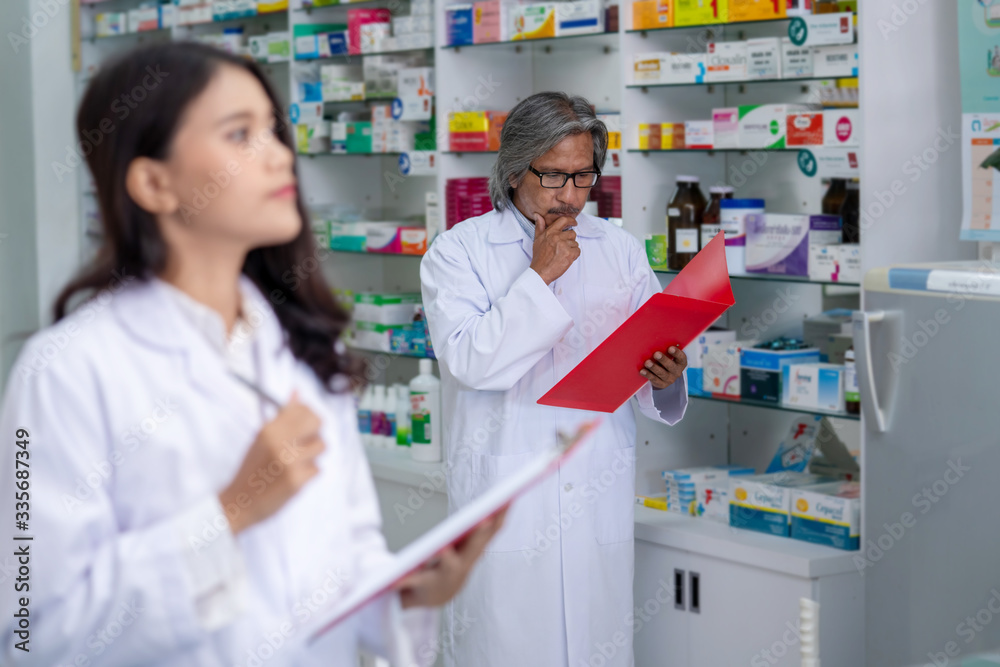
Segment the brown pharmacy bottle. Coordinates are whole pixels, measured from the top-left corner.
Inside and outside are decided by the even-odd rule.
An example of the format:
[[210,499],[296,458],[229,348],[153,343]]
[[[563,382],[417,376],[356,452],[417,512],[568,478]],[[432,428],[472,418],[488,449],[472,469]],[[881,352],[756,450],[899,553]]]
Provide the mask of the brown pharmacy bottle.
[[698,176],[677,176],[675,191],[667,207],[668,249],[667,257],[669,269],[678,271],[684,268],[698,252],[700,245],[700,233],[707,202],[700,190]]

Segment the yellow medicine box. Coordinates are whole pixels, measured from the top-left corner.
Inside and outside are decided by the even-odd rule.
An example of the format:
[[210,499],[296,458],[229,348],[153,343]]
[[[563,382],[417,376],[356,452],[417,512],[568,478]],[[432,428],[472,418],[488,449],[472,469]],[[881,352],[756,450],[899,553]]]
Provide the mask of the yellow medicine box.
[[720,23],[725,23],[729,21],[729,0],[673,0],[673,25],[677,27],[681,26],[702,25]]
[[673,26],[673,0],[637,0],[632,3],[632,18],[634,30],[640,30],[662,28]]
[[480,111],[476,112],[453,112],[449,114],[449,131],[453,133],[460,132],[487,132],[489,129],[489,121],[485,112]]
[[767,20],[785,18],[786,14],[787,0],[729,0],[729,21],[733,22]]

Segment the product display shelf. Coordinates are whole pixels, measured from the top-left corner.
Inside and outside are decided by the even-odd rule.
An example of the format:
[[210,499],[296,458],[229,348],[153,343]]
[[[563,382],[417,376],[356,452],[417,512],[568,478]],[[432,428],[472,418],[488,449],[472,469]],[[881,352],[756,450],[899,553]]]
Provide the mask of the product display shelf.
[[433,357],[429,357],[426,355],[422,355],[407,353],[371,349],[351,344],[347,346],[350,350],[362,353],[380,355],[386,355],[396,357],[400,357],[420,359],[436,359]]
[[736,154],[745,154],[753,152],[780,153],[798,153],[805,148],[809,150],[821,150],[823,148],[819,146],[801,148],[797,147],[787,148],[695,148],[673,149],[650,149],[630,148],[624,149],[629,153],[656,154],[672,154],[695,153],[711,154],[715,153]]
[[345,253],[355,255],[368,255],[381,258],[384,257],[402,257],[415,258],[419,259],[423,257],[423,254],[411,254],[384,252],[380,252],[363,250],[352,250],[340,248],[332,248],[328,251],[336,253]]
[[831,575],[855,572],[854,556],[859,552],[842,550],[785,537],[764,534],[754,531],[740,529],[702,517],[693,517],[636,505],[635,512],[635,539],[701,555],[737,562],[782,574],[811,579]]
[[160,28],[153,30],[146,30],[135,32],[129,32],[118,34],[102,36],[91,35],[83,38],[83,39],[92,43],[106,43],[114,41],[118,41],[127,42],[130,38],[142,41],[146,37],[170,35],[172,30],[171,28]]
[[358,5],[367,6],[371,6],[381,4],[391,3],[395,6],[398,6],[400,0],[355,0],[347,2],[342,2],[328,5],[296,7],[291,10],[294,14],[309,15],[315,12],[324,12],[339,9],[348,9]]
[[420,48],[402,49],[397,49],[389,51],[384,51],[355,54],[342,54],[332,55],[328,57],[308,59],[293,59],[297,63],[325,63],[350,61],[355,58],[359,59],[370,56],[386,56],[420,52],[433,53],[433,47],[418,47]]
[[[780,18],[764,19],[755,21],[723,22],[677,26],[671,26],[659,28],[633,29],[627,29],[623,31],[628,34],[639,33],[652,33],[698,29],[733,28],[738,28],[742,26],[757,25],[777,25],[786,24],[796,17],[782,17]],[[857,20],[857,13],[854,17],[855,23]]]
[[401,153],[384,152],[340,153],[327,152],[325,153],[301,153],[301,152],[296,155],[305,158],[315,158],[338,157],[355,157],[359,156],[363,157],[380,156],[394,156],[398,157]]
[[418,488],[423,484],[427,484],[429,480],[438,480],[438,484],[433,488],[439,488],[443,473],[445,463],[426,463],[413,460],[409,447],[382,448],[365,446],[365,453],[373,476],[379,480],[392,482]]
[[[758,280],[778,282],[784,282],[800,284],[829,285],[847,287],[860,287],[860,283],[814,280],[805,277],[771,274],[749,274],[730,274],[730,279],[741,280]],[[671,270],[653,269],[657,273],[668,275],[675,275],[680,272],[676,270]]]
[[787,78],[747,79],[731,81],[711,81],[692,83],[637,83],[627,84],[626,88],[630,89],[667,88],[702,87],[739,85],[785,83],[808,83],[828,81],[833,82],[846,81],[855,79],[858,77],[802,77],[798,78]]
[[765,401],[735,397],[729,398],[713,396],[689,395],[689,398],[693,399],[769,409],[796,413],[822,415],[856,421],[860,420],[860,415],[837,411],[814,409],[805,409],[800,407]]
[[618,50],[620,45],[618,33],[602,32],[604,33],[594,33],[520,40],[512,40],[455,45],[443,45],[439,49],[457,52],[464,49],[481,49],[528,46],[533,47],[539,46],[553,50],[566,46],[587,46],[594,44],[603,47],[605,53]]

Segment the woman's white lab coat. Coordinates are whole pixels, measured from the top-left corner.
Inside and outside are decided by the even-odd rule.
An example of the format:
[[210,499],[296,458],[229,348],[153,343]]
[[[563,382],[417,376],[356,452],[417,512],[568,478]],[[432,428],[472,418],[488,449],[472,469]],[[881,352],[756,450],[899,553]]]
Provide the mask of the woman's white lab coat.
[[[0,663],[199,666],[354,665],[359,642],[408,664],[403,656],[413,652],[432,660],[434,615],[423,610],[399,612],[398,595],[388,594],[309,647],[304,631],[365,572],[390,558],[381,534],[379,506],[358,433],[352,397],[325,393],[311,370],[291,355],[269,302],[245,278],[241,280],[245,313],[256,338],[258,385],[284,402],[294,391],[321,419],[326,450],[318,462],[321,472],[273,516],[233,538],[216,495],[231,482],[263,423],[275,416],[274,408],[262,409],[260,399],[228,374],[223,358],[183,315],[165,283],[133,281],[115,293],[107,292],[28,342],[11,374],[0,421],[3,472],[0,487],[5,520],[13,522],[15,431],[24,428],[30,436],[30,529],[16,534],[35,536],[30,547],[30,590],[16,594],[10,579],[1,586],[0,608],[12,611],[19,596],[30,598],[30,654],[17,650],[16,620],[6,611],[0,625]],[[268,484],[269,472],[261,469],[251,483],[255,493]],[[400,631],[400,617],[414,632]]]
[[[570,432],[595,413],[537,405],[537,400],[660,288],[638,240],[604,220],[584,214],[578,215],[576,231],[582,255],[549,287],[530,267],[532,243],[509,209],[464,221],[435,240],[421,264],[423,301],[443,380],[443,426],[450,507],[460,508],[554,442],[557,432]],[[569,665],[625,665],[631,665],[635,422],[631,406],[626,404],[606,419],[591,441],[558,471],[515,503],[467,585],[446,611],[445,661],[452,666]],[[648,383],[636,395],[642,413],[670,425],[681,419],[688,404],[684,380],[655,393]]]

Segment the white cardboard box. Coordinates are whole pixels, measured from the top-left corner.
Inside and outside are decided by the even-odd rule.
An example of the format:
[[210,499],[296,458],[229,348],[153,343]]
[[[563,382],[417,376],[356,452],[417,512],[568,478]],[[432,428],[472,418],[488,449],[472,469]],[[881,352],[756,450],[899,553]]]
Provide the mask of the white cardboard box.
[[748,50],[746,41],[736,41],[734,42],[713,42],[708,44],[706,59],[706,82],[714,82],[746,80],[748,76],[747,72]]
[[808,78],[813,76],[814,67],[813,50],[810,46],[795,46],[787,36],[781,41],[782,77],[787,78]]
[[782,77],[782,55],[781,40],[777,38],[760,38],[747,40],[747,79],[777,79]]
[[817,78],[841,78],[858,76],[858,46],[854,43],[849,45],[813,47],[813,76]]
[[824,146],[831,147],[855,147],[860,146],[859,126],[860,120],[860,111],[856,109],[826,109],[824,113],[823,123],[824,131]]

